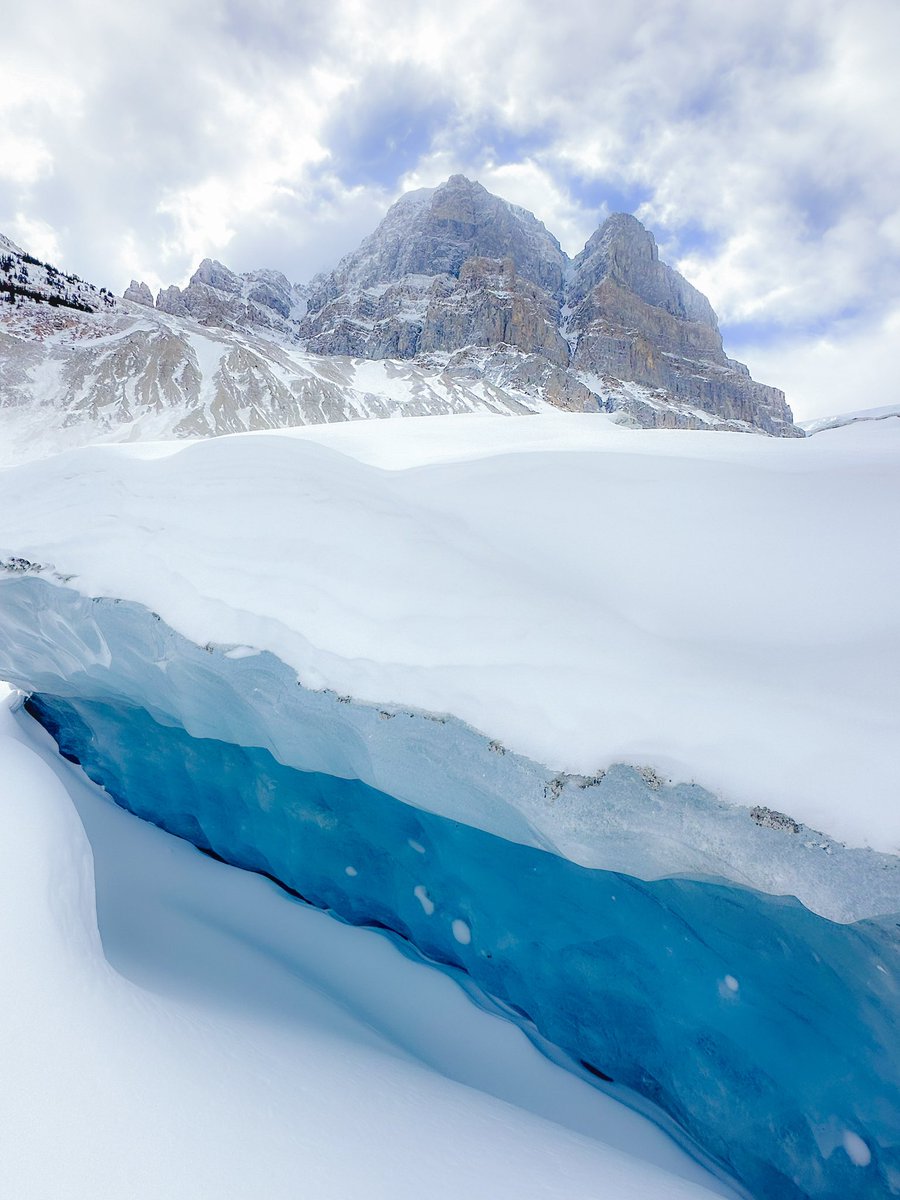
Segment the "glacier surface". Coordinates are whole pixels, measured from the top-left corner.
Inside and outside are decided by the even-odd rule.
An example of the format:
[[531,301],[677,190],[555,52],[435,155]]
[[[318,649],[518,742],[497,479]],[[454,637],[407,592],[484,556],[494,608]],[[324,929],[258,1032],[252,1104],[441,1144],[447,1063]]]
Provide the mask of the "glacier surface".
[[[778,1198],[867,1196],[900,1180],[897,1021],[898,942],[896,876],[887,857],[835,847],[810,857],[834,870],[827,884],[887,886],[876,906],[896,910],[886,917],[836,925],[793,900],[702,878],[642,880],[632,873],[585,868],[533,844],[525,818],[528,792],[554,805],[568,791],[592,794],[594,805],[620,809],[620,838],[637,866],[676,839],[671,831],[709,804],[720,819],[726,809],[698,789],[665,788],[651,775],[622,765],[597,780],[564,780],[492,744],[454,718],[367,706],[329,692],[310,692],[273,656],[192,644],[134,603],[92,600],[26,572],[11,573],[2,586],[2,612],[13,653],[0,661],[0,671],[32,689],[28,710],[52,733],[62,751],[124,807],[233,864],[266,874],[309,902],[355,923],[388,929],[444,968],[463,972],[507,1013],[595,1078],[610,1079],[654,1105],[755,1195]],[[625,828],[627,813],[655,802],[656,846]],[[801,844],[791,834],[745,822],[764,850]],[[393,782],[420,799],[417,806],[382,789]],[[453,817],[439,814],[441,787],[455,798]],[[467,815],[490,825],[492,810],[503,835],[474,827]],[[846,1138],[864,1149],[862,1167],[846,1150]]]
[[[619,761],[649,766],[668,782],[696,782],[735,806],[769,808],[848,845],[897,854],[900,844],[896,783],[900,768],[900,562],[892,551],[900,518],[900,436],[884,422],[799,441],[617,429],[598,415],[525,418],[431,418],[230,437],[195,443],[90,448],[0,472],[0,560],[21,557],[69,577],[79,593],[143,603],[191,641],[266,649],[292,668],[307,687],[459,718],[508,749],[560,771],[589,777]],[[542,835],[588,865],[586,846],[544,805]]]
[[205,444],[82,451],[0,475],[0,675],[31,694],[30,711],[118,802],[230,862],[258,871],[347,920],[384,927],[478,989],[594,1079],[610,1077],[660,1109],[757,1196],[830,1198],[895,1194],[900,1187],[897,1029],[898,1005],[896,750],[897,562],[884,552],[898,516],[897,441],[854,430],[781,445],[710,436],[631,434],[589,417],[407,424],[397,440],[369,430],[239,437]]

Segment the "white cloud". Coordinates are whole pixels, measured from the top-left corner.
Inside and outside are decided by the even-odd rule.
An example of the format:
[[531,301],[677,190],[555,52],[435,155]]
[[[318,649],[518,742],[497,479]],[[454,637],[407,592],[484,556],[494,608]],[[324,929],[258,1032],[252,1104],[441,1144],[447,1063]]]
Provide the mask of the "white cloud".
[[16,213],[10,224],[8,235],[14,243],[28,249],[33,254],[44,261],[53,262],[58,260],[60,253],[60,244],[55,230],[45,222],[21,213]]
[[[451,8],[397,0],[388,5],[338,0],[327,8],[310,0],[158,0],[152,5],[43,0],[40,6],[20,5],[4,17],[5,78],[0,110],[0,228],[14,234],[16,213],[54,232],[63,265],[121,289],[134,273],[165,282],[183,280],[203,255],[218,255],[239,269],[271,264],[300,279],[330,265],[364,235],[405,185],[436,182],[459,169],[533,211],[572,253],[611,207],[636,207],[664,248],[730,321],[784,328],[780,344],[809,344],[810,331],[831,328],[832,345],[851,345],[840,323],[851,310],[873,329],[900,301],[900,160],[895,114],[900,106],[900,75],[893,61],[900,34],[900,7],[892,0],[777,0],[728,5],[709,0],[570,0],[563,6],[528,0],[497,4],[460,0]],[[382,146],[369,146],[392,99],[409,113],[414,136],[396,143],[388,130]],[[370,154],[367,171],[354,172],[353,153]]]
[[839,324],[828,336],[798,338],[771,345],[743,347],[741,353],[756,378],[766,382],[774,382],[785,391],[797,420],[806,420],[866,408],[879,407],[900,402],[900,377],[897,370],[897,347],[900,343],[900,309],[899,305],[871,327],[845,328]]

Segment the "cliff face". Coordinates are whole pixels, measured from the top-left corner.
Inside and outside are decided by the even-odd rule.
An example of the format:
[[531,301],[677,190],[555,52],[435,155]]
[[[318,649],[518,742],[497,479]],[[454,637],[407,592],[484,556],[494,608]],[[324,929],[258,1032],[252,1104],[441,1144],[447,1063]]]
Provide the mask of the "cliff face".
[[325,354],[340,353],[376,358],[452,352],[467,346],[510,345],[524,351],[541,353],[557,363],[568,361],[568,351],[558,331],[560,306],[568,260],[557,242],[537,219],[458,175],[440,187],[409,193],[393,206],[379,227],[329,275],[313,280],[306,318],[300,328],[310,350]]
[[[295,334],[297,320],[305,310],[305,288],[291,284],[280,271],[262,270],[237,275],[216,260],[204,259],[184,290],[174,286],[159,291],[155,308],[172,315],[192,319],[204,325],[229,329],[244,328],[269,331],[288,336]],[[145,303],[150,291],[145,284],[133,282],[123,298]]]
[[[303,288],[273,270],[236,275],[218,262],[205,259],[185,289],[169,288],[158,294],[157,309],[210,326],[249,331],[298,344],[314,355],[415,361],[428,369],[456,368],[471,379],[514,390],[568,409],[618,412],[622,420],[649,426],[740,429],[784,436],[801,436],[781,391],[752,380],[746,367],[727,357],[710,302],[679,273],[660,261],[654,236],[633,216],[615,213],[602,224],[572,261],[538,219],[458,174],[438,187],[409,192],[393,205],[377,229],[334,269]],[[133,283],[125,298],[145,305],[149,295],[145,286]]]
[[363,289],[413,276],[458,276],[464,263],[472,257],[499,259],[512,257],[520,274],[554,295],[561,293],[568,260],[557,241],[533,215],[493,195],[479,184],[457,174],[436,189],[423,189],[405,194],[391,208],[377,229],[353,252],[344,258],[335,271],[312,282],[309,312],[315,313],[331,298],[352,289]]
[[572,274],[566,294],[567,326],[574,370],[604,380],[630,381],[664,393],[675,403],[695,407],[727,424],[739,422],[776,435],[798,435],[782,391],[753,381],[746,366],[726,357],[715,314],[707,299],[674,270],[659,261],[655,239],[634,217],[616,213],[601,226],[572,264]]
[[654,237],[632,216],[617,213],[604,222],[572,263],[540,221],[459,175],[438,188],[409,193],[394,205],[378,229],[331,274],[312,281],[308,311],[299,331],[312,352],[373,358],[419,358],[483,372],[496,384],[523,388],[565,408],[614,410],[638,424],[692,427],[748,428],[777,435],[797,434],[782,392],[752,380],[746,367],[726,357],[711,303],[678,273],[660,261]]

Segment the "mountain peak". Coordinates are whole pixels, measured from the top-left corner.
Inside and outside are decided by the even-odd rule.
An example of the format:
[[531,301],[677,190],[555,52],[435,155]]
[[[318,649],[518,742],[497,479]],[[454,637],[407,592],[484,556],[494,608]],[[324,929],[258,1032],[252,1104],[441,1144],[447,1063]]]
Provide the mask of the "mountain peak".
[[486,191],[480,183],[481,182],[471,180],[462,173],[453,173],[448,179],[438,186],[438,189],[451,186],[456,187],[480,188],[481,190]]
[[556,239],[532,213],[488,191],[479,181],[457,172],[435,187],[415,189],[400,196],[374,231],[331,272],[317,277],[307,289],[294,286],[277,270],[235,273],[215,259],[204,258],[186,288],[160,293],[156,308],[212,326],[279,334],[315,354],[374,359],[416,359],[427,366],[456,367],[489,382],[572,409],[623,410],[640,424],[755,429],[773,433],[797,433],[782,393],[752,380],[746,367],[727,358],[711,303],[674,269],[661,262],[655,236],[632,213],[616,212],[607,216],[572,263]]
[[216,259],[204,258],[190,280],[190,284],[204,284],[222,291],[237,293],[241,293],[241,284],[239,278],[228,268]]
[[124,300],[143,305],[152,308],[154,305],[153,297],[149,287],[145,282],[132,279],[128,288],[124,291],[123,296]]
[[616,212],[609,215],[589,240],[588,245],[595,242],[615,240],[629,245],[635,253],[645,252],[650,259],[658,261],[658,247],[654,236],[635,215],[623,212]]
[[471,258],[513,259],[518,274],[555,295],[561,292],[567,260],[557,241],[535,216],[490,193],[482,184],[456,173],[437,187],[404,194],[391,208],[376,230],[353,252],[344,258],[335,271],[314,281],[312,308],[317,309],[348,288],[364,289],[397,282],[405,278],[446,276],[458,278],[464,263]]
[[660,261],[655,237],[635,216],[624,213],[613,213],[602,223],[573,262],[570,304],[579,302],[604,280],[628,289],[647,304],[664,310],[677,318],[697,322],[717,332],[717,318],[707,298],[695,288],[678,272]]
[[9,253],[13,253],[18,255],[22,255],[26,252],[8,237],[0,233],[0,250]]

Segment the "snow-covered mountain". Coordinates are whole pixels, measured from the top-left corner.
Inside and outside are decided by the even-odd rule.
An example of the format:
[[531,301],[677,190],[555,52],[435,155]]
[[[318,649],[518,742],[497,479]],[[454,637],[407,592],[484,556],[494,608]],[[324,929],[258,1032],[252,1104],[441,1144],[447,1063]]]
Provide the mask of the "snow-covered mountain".
[[439,187],[409,193],[396,203],[376,230],[332,272],[301,287],[273,269],[236,274],[215,260],[204,260],[185,288],[168,287],[154,299],[146,284],[133,280],[122,300],[34,258],[4,238],[0,247],[0,380],[0,442],[3,458],[15,458],[86,440],[203,435],[374,416],[480,411],[523,413],[549,405],[572,411],[607,411],[632,424],[798,434],[781,392],[754,382],[744,367],[726,358],[710,304],[676,272],[659,262],[654,238],[633,217],[611,216],[572,263],[537,218],[458,175]]
[[[104,287],[99,288],[74,274],[62,272],[52,264],[41,261],[0,233],[0,305],[8,305],[10,309],[30,303],[79,312],[101,312],[117,308],[116,297]],[[8,317],[10,311],[0,307],[0,317]]]
[[[216,260],[204,259],[183,291],[174,285],[160,292],[157,298],[156,307],[173,315],[193,319],[205,325],[226,328],[243,328],[291,336],[295,333],[297,322],[306,312],[306,289],[290,282],[280,271],[260,270],[237,275]],[[151,293],[146,285],[133,280],[124,297],[152,307]]]
[[0,300],[0,461],[19,461],[87,441],[202,436],[362,418],[476,412],[523,414],[545,407],[539,398],[454,369],[426,367],[416,361],[372,361],[310,354],[284,335],[292,315],[301,309],[299,293],[274,273],[257,272],[240,278],[215,264],[206,263],[183,292],[171,288],[159,298],[175,313],[146,305],[149,292],[132,283],[127,301],[38,262],[7,241],[0,256],[0,283],[7,282]]
[[415,357],[484,373],[495,383],[527,389],[566,409],[621,411],[642,426],[753,429],[779,435],[798,434],[781,391],[753,382],[746,367],[727,358],[710,303],[674,270],[660,262],[654,238],[635,218],[618,213],[606,220],[572,263],[554,238],[532,214],[489,193],[480,185],[458,174],[439,187],[402,196],[376,230],[330,274],[313,281],[302,331],[310,347],[321,353],[349,353],[372,358]]

